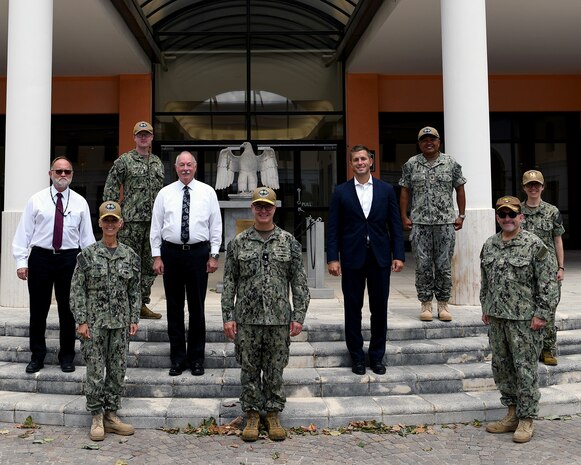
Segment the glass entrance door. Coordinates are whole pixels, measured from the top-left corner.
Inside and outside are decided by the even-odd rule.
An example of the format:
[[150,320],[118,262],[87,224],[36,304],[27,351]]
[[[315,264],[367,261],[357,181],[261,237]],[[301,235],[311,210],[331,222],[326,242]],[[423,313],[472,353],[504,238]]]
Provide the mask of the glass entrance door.
[[[275,191],[282,205],[277,210],[275,221],[279,226],[293,234],[305,246],[306,218],[310,216],[316,219],[320,217],[323,221],[327,220],[330,199],[338,178],[344,178],[345,166],[339,166],[338,161],[344,159],[345,153],[339,153],[337,144],[267,144],[275,151],[278,161],[279,189]],[[176,157],[183,151],[190,151],[196,158],[198,163],[196,179],[215,187],[219,153],[227,145],[187,145],[162,143],[158,151],[166,167],[166,184],[175,181],[177,177],[174,167]],[[220,201],[229,201],[229,194],[236,193],[237,174],[232,185],[226,189],[216,190]],[[261,153],[266,144],[255,147],[255,153]],[[236,155],[240,153],[236,145],[228,145]]]

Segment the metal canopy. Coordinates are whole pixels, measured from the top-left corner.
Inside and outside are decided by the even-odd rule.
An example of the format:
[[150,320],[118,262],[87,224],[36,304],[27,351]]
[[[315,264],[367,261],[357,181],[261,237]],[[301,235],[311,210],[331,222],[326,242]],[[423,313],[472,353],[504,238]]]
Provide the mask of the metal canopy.
[[210,53],[263,52],[308,51],[320,54],[330,60],[341,60],[346,58],[381,4],[383,0],[111,0],[145,51],[155,63],[163,62],[164,54]]

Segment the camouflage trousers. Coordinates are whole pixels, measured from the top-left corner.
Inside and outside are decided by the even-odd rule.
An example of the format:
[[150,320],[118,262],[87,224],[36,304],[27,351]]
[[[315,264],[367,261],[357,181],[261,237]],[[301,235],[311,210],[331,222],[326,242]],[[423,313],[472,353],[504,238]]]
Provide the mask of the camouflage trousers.
[[146,304],[150,302],[151,288],[156,277],[153,271],[153,261],[150,244],[150,232],[151,222],[129,222],[125,223],[123,228],[119,232],[119,241],[131,247],[141,258],[141,284],[142,304]]
[[501,394],[501,403],[506,406],[515,405],[517,416],[521,418],[535,417],[538,413],[538,405],[540,397],[540,392],[538,386],[538,364],[543,335],[543,331],[534,331],[530,329],[530,320],[511,320],[489,317],[490,324],[489,333],[489,338],[492,355],[492,370],[495,383]]
[[235,342],[236,350],[236,359],[241,367],[241,393],[240,397],[241,407],[244,412],[251,410],[283,411],[286,400],[283,381],[283,371],[288,363],[289,357],[290,336],[288,325],[278,325],[274,326],[238,324]]
[[118,329],[90,328],[91,339],[83,339],[81,343],[81,350],[85,359],[87,380],[85,389],[87,410],[94,414],[100,413],[104,410],[111,411],[118,411],[121,407],[121,397],[124,385],[127,363],[127,355],[129,344],[129,328]]
[[451,269],[451,264],[455,243],[455,232],[453,224],[433,225],[414,224],[410,238],[415,260],[415,284],[419,302],[432,301],[434,294],[438,301],[448,301],[450,297],[452,284]]
[[549,351],[552,355],[557,356],[557,329],[555,324],[556,310],[561,297],[561,283],[559,280],[558,285],[558,294],[559,295],[555,296],[556,302],[555,307],[551,309],[551,314],[548,320],[544,331],[543,344],[542,350]]

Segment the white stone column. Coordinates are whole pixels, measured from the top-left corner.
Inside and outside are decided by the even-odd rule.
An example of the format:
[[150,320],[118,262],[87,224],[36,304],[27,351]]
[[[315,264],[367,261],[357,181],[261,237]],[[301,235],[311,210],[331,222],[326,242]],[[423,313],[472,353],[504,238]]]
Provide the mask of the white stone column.
[[495,232],[494,213],[491,203],[490,131],[489,120],[485,0],[441,0],[441,12],[445,137],[444,151],[455,157],[462,166],[464,175],[467,180],[465,187],[467,202],[466,219],[462,230],[457,233],[456,249],[453,261],[453,282],[452,303],[460,305],[479,305],[480,272],[479,265],[479,255],[483,242]]
[[29,197],[49,184],[48,178],[50,146],[53,22],[53,0],[10,0],[8,12],[8,45],[7,68],[5,178],[5,201],[2,216],[2,250],[0,280],[0,306],[15,307],[28,307],[28,296],[26,282],[17,279],[15,263],[12,257],[12,239],[23,209]]

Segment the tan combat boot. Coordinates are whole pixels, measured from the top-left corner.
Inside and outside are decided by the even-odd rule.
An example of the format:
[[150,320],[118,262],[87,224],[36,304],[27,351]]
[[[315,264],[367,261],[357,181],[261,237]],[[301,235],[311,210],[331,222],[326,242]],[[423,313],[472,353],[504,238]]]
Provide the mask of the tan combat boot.
[[106,411],[104,415],[103,422],[105,432],[112,433],[124,436],[134,435],[134,428],[132,425],[122,422],[115,412],[110,411]]
[[496,422],[490,423],[486,426],[486,431],[490,433],[499,433],[514,432],[517,428],[519,424],[519,420],[516,414],[516,406],[511,404],[508,408],[508,412],[505,417],[500,420]]
[[154,312],[148,308],[145,304],[143,304],[140,311],[140,319],[159,319],[162,317],[161,313]]
[[92,415],[92,423],[89,436],[92,441],[103,441],[105,437],[105,433],[103,423],[103,414]]
[[448,302],[446,301],[438,301],[437,304],[438,312],[438,316],[441,321],[452,321],[452,316],[448,309]]
[[266,418],[266,426],[268,433],[269,438],[274,441],[281,441],[286,439],[286,432],[284,428],[280,424],[277,411],[268,411]]
[[518,426],[515,432],[514,432],[512,440],[517,443],[524,443],[529,442],[532,437],[534,433],[533,418],[525,418],[519,420]]
[[252,410],[247,412],[246,419],[246,425],[242,433],[242,439],[247,442],[253,442],[257,440],[259,436],[259,431],[260,417],[258,411]]
[[541,360],[545,365],[550,366],[556,366],[558,363],[556,356],[555,356],[548,350],[543,350],[541,356]]
[[431,321],[433,320],[432,309],[432,303],[431,301],[427,301],[425,302],[421,302],[421,309],[420,320],[423,321]]

